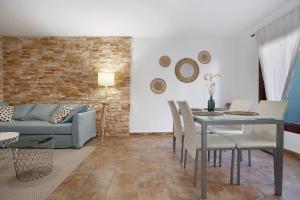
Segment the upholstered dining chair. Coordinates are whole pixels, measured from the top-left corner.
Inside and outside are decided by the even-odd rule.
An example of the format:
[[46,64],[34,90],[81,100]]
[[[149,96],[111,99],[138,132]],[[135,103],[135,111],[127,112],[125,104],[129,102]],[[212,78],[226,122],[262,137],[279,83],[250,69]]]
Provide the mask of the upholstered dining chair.
[[[239,135],[241,136],[244,132],[244,126],[242,125],[219,125],[217,126],[213,126],[212,128],[212,132],[223,135]],[[228,111],[249,111],[251,107],[252,103],[252,101],[250,100],[233,100],[230,107]],[[248,150],[248,166],[251,166],[251,152],[252,151]],[[221,168],[222,156],[222,151],[219,151],[219,165]],[[216,152],[214,152],[214,161],[216,156],[215,157]],[[240,154],[240,155],[242,159],[242,154]],[[215,160],[214,163],[216,163]]]
[[[276,125],[252,125],[248,134],[244,134],[240,137],[228,136],[224,135],[225,138],[229,138],[236,143],[236,148],[238,149],[237,164],[237,184],[240,185],[240,158],[241,150],[246,149],[259,149],[268,148],[274,151],[276,147]],[[283,119],[284,115],[288,102],[286,101],[260,101],[257,107],[256,112],[258,112],[260,117],[266,117],[279,119]],[[274,172],[275,170],[275,155],[274,153]]]
[[[186,101],[180,101],[178,102],[177,102],[180,108],[181,113],[182,113],[184,128],[184,147],[185,151],[184,156],[184,168],[186,167],[187,153],[193,158],[194,158],[195,163],[194,170],[194,187],[196,187],[197,173],[198,163],[199,151],[201,151],[201,132],[197,131],[191,109],[190,108]],[[216,134],[208,134],[207,137],[207,150],[216,150],[231,149],[232,151],[231,164],[231,168],[230,183],[233,184],[234,157],[235,151],[235,143],[227,139],[220,135]]]
[[168,101],[169,106],[172,114],[173,120],[173,151],[175,154],[176,148],[176,143],[177,141],[180,142],[181,146],[181,157],[180,159],[182,164],[183,158],[183,148],[184,136],[183,127],[181,122],[181,118],[177,108],[174,101]]

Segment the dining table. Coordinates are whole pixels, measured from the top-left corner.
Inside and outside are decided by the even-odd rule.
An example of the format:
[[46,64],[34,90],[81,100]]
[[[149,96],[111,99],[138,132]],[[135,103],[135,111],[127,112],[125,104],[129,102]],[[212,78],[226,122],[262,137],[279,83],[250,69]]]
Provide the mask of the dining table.
[[208,129],[207,131],[208,126],[221,125],[255,125],[272,124],[276,125],[276,139],[275,158],[276,156],[275,163],[275,195],[280,196],[282,195],[282,190],[283,168],[283,143],[284,125],[284,121],[281,119],[271,118],[257,115],[253,116],[235,115],[231,115],[227,114],[216,116],[201,116],[194,114],[193,115],[195,123],[199,123],[201,126],[201,198],[206,200],[207,196],[207,139]]

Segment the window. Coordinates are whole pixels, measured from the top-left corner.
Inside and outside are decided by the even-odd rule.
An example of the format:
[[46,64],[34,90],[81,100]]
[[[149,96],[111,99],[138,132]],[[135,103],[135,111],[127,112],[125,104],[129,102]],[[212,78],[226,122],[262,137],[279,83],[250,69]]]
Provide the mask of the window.
[[289,103],[288,106],[287,111],[285,115],[285,121],[288,123],[300,125],[300,52],[299,50],[298,55],[295,64],[295,68],[294,73],[292,78],[290,87],[288,93],[288,98],[287,98]]

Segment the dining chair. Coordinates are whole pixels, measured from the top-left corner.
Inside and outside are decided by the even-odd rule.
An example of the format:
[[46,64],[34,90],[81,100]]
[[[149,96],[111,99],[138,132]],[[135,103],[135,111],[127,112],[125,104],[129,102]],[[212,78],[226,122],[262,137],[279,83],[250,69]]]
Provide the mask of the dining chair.
[[180,115],[174,101],[168,101],[169,106],[172,114],[173,120],[173,151],[175,154],[176,148],[176,142],[179,141],[180,141],[181,145],[181,157],[180,159],[182,164],[183,158],[183,150],[184,136],[183,127],[181,121]]
[[[179,101],[178,104],[180,108],[182,114],[184,127],[183,132],[184,130],[184,151],[185,149],[184,156],[184,168],[186,167],[187,153],[193,158],[195,162],[194,171],[194,187],[196,187],[197,174],[198,162],[199,153],[201,150],[201,131],[197,131],[194,120],[192,112],[187,102],[185,101]],[[230,183],[233,184],[234,159],[235,149],[235,143],[217,134],[207,134],[207,150],[221,150],[228,149],[232,150],[231,165]]]
[[[251,125],[251,129],[249,133],[245,134],[241,137],[234,139],[234,136],[232,140],[236,143],[236,147],[238,151],[237,160],[238,158],[237,165],[237,184],[240,185],[240,158],[241,150],[248,149],[261,149],[266,148],[270,149],[274,151],[276,147],[276,125]],[[287,107],[288,103],[287,101],[260,101],[260,103],[258,104],[256,112],[259,112],[259,117],[270,118],[274,118],[282,120],[284,116],[285,111]],[[274,153],[273,157],[274,165],[274,174],[275,172],[275,160],[276,158]],[[275,179],[275,173],[274,176]]]
[[[212,129],[213,132],[218,134],[225,135],[237,135],[242,136],[242,135],[244,132],[244,126],[242,125],[220,125],[216,126],[213,126]],[[252,103],[252,101],[250,100],[233,100],[228,111],[249,111],[251,107]],[[251,152],[252,151],[248,150],[248,166],[251,166]],[[219,151],[219,167],[221,167],[222,159],[222,151]],[[215,157],[216,152],[214,152],[214,163],[216,163],[215,159],[216,155]],[[240,155],[242,160],[242,152]]]

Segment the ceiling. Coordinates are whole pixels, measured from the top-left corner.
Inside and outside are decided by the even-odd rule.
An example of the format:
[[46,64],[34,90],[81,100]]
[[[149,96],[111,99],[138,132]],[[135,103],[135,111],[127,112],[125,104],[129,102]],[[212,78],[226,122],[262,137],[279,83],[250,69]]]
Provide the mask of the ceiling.
[[288,4],[295,2],[295,0],[0,0],[0,35],[43,36],[122,36],[145,37],[196,37],[227,38],[231,37],[250,27],[255,25],[279,9]]

